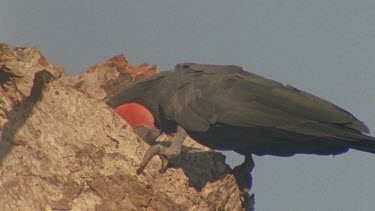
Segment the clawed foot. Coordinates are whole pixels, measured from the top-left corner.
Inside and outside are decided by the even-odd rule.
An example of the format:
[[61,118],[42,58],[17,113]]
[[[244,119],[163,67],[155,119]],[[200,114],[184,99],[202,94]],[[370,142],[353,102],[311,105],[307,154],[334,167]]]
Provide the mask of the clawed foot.
[[160,156],[161,162],[161,170],[160,168],[159,173],[164,173],[168,168],[168,163],[169,165],[168,158],[164,157],[165,156]]
[[254,208],[255,202],[255,195],[253,194],[249,194],[248,192],[241,194],[242,202],[242,206],[245,210],[246,211],[253,211],[256,209]]
[[251,173],[255,166],[255,164],[253,160],[252,155],[246,155],[244,163],[240,164],[242,165],[237,166],[232,170],[232,174],[235,176],[237,184],[241,192],[245,193],[249,191],[251,189],[252,185],[252,177]]
[[147,165],[150,160],[156,155],[159,155],[162,161],[162,165],[160,170],[158,171],[162,173],[166,171],[168,164],[168,158],[170,158],[176,156],[180,154],[183,143],[187,135],[185,130],[181,127],[179,126],[177,130],[177,134],[175,135],[174,140],[171,146],[168,148],[161,145],[155,145],[149,148],[145,154],[137,171],[137,174],[141,174]]
[[175,150],[175,149],[171,147],[169,148],[159,145],[154,145],[147,150],[141,162],[140,166],[137,170],[137,175],[141,174],[146,167],[148,163],[154,156],[159,155],[162,162],[161,163],[161,168],[159,171],[160,173],[164,173],[166,171],[168,164],[168,158],[176,156],[180,154],[180,150]]
[[255,198],[254,194],[249,195],[249,192],[252,186],[252,177],[251,173],[255,166],[255,164],[253,160],[251,153],[250,155],[246,155],[245,160],[241,165],[237,166],[232,170],[232,174],[235,176],[237,184],[241,192],[242,203],[245,210],[254,210],[254,206]]

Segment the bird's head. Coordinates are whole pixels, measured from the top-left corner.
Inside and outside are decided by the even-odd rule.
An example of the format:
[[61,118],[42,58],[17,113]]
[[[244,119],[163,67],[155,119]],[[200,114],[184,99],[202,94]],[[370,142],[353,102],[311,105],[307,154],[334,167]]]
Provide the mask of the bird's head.
[[153,116],[149,110],[143,106],[137,103],[127,103],[119,106],[115,108],[115,112],[125,120],[132,128],[136,128],[142,126],[154,126],[155,121]]
[[150,144],[153,145],[158,137],[160,136],[160,132],[154,125],[155,121],[153,116],[149,110],[143,106],[137,103],[126,103],[115,108],[115,112],[121,117],[132,127],[134,132],[141,138]]

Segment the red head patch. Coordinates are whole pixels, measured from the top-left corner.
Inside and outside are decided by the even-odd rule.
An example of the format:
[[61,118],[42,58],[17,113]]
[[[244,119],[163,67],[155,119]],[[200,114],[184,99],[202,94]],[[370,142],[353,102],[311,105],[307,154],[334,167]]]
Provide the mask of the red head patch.
[[119,106],[115,108],[115,112],[125,120],[131,127],[135,128],[141,126],[147,125],[151,125],[154,126],[154,118],[150,111],[148,109],[141,105],[137,103],[128,103]]

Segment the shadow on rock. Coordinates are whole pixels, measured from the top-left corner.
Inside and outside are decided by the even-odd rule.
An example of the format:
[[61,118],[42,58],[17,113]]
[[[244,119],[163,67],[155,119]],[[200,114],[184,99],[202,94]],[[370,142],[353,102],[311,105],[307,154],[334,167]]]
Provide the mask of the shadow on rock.
[[[225,164],[226,157],[220,152],[208,151],[202,151],[201,149],[189,146],[183,146],[181,154],[169,160],[168,168],[181,168],[189,179],[189,186],[192,187],[198,191],[201,191],[208,182],[212,183],[218,180],[222,179],[229,173],[231,173],[231,169],[229,165]],[[168,147],[172,144],[168,141],[163,141],[158,144]]]
[[33,84],[30,95],[23,100],[20,104],[14,106],[11,111],[6,113],[8,121],[3,125],[0,136],[0,166],[3,161],[12,148],[12,146],[23,145],[24,141],[15,139],[15,134],[17,133],[18,129],[22,127],[31,115],[34,108],[37,102],[41,100],[43,96],[43,90],[48,83],[52,81],[54,77],[51,73],[45,70],[35,73]]
[[[228,165],[222,165],[225,161],[225,156],[218,152],[207,152],[201,151],[199,152],[195,152],[185,153],[175,158],[170,160],[170,167],[175,168],[181,168],[189,179],[189,186],[194,187],[197,191],[201,191],[208,182],[212,183],[223,178],[232,171]],[[217,157],[213,160],[212,157]]]

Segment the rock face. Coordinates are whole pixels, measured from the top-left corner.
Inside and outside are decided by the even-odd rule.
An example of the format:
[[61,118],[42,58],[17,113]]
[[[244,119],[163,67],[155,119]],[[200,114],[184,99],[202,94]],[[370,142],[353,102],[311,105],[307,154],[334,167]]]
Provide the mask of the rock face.
[[172,160],[172,167],[162,174],[158,173],[161,163],[159,158],[154,158],[140,176],[135,173],[143,155],[149,146],[134,134],[131,128],[103,102],[121,87],[140,77],[157,73],[155,66],[142,65],[138,67],[129,65],[122,55],[90,67],[86,73],[73,77],[66,76],[62,67],[52,65],[34,48],[19,48],[11,49],[3,43],[0,47],[0,155],[0,210],[182,210],[241,210],[241,198],[234,177],[229,174],[230,168],[225,163],[225,158],[221,153],[213,152],[191,140],[186,141],[182,155]]

